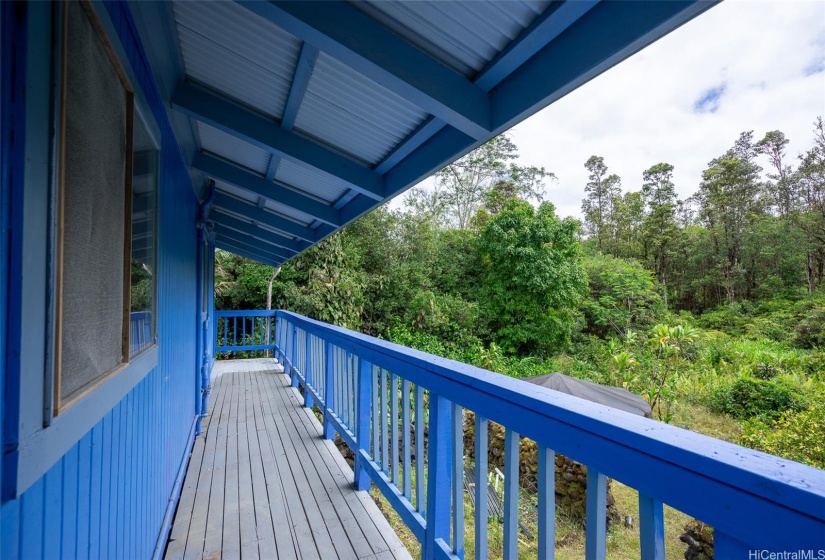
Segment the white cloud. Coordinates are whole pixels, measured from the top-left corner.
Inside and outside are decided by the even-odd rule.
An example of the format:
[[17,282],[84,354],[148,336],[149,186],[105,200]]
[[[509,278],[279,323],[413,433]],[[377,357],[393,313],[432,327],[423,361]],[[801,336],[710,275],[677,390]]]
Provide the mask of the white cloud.
[[[825,67],[825,1],[728,1],[715,7],[515,127],[510,133],[519,148],[523,165],[543,166],[557,175],[560,181],[548,185],[546,198],[557,206],[559,215],[579,215],[587,173],[582,165],[591,154],[603,156],[611,172],[622,176],[624,191],[640,189],[642,171],[663,160],[675,166],[674,178],[681,197],[694,193],[708,162],[728,149],[742,131],[753,130],[757,139],[769,130],[780,129],[791,140],[787,151],[792,157],[811,146],[813,119],[825,114],[825,71],[813,71]],[[696,105],[708,92],[722,90],[720,95],[699,111]]]

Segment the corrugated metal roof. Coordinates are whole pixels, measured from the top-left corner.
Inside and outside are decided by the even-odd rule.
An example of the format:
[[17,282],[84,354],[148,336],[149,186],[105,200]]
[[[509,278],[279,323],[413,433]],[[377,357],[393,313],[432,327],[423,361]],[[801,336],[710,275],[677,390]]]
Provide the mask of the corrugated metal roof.
[[173,6],[185,71],[188,76],[264,113],[280,119],[288,96],[301,42],[284,31],[233,2],[187,2],[175,1]]
[[330,204],[335,202],[348,191],[348,187],[340,181],[326,174],[314,170],[308,167],[299,165],[287,160],[281,159],[275,178],[282,183],[293,187],[297,190],[314,196]]
[[551,4],[553,0],[509,0],[505,2],[484,0],[446,2],[427,0],[413,1],[382,0],[352,3],[357,7],[411,43],[470,79],[526,28]]
[[272,232],[290,240],[296,240],[297,238],[288,233],[275,228],[272,228],[264,224],[251,220],[246,216],[229,211],[219,207],[215,207],[213,210],[214,213],[210,213],[210,220],[214,221],[217,223],[221,223],[220,214],[224,214],[243,221],[246,223],[253,224],[257,227],[266,232]]
[[[288,219],[301,225],[308,226],[315,221],[314,217],[306,213],[270,199],[265,199],[265,208],[269,211],[277,215]],[[257,207],[260,196],[245,189],[234,186],[220,181],[216,181],[216,188],[220,191],[229,194],[246,202]]]
[[308,88],[295,123],[295,128],[369,164],[375,164],[424,120],[428,114],[408,101],[382,87],[340,62],[322,52],[318,57]]
[[204,151],[212,153],[261,174],[265,174],[268,168],[271,157],[269,152],[197,120],[197,128],[201,147]]

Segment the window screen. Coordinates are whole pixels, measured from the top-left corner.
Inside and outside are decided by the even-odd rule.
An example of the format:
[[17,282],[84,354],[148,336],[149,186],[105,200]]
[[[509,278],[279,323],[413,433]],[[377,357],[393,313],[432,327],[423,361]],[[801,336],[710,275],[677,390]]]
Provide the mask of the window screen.
[[60,121],[61,125],[58,218],[58,267],[55,402],[56,410],[127,360],[128,321],[126,315],[129,294],[126,274],[130,212],[132,97],[131,89],[89,4],[69,1],[63,7]]

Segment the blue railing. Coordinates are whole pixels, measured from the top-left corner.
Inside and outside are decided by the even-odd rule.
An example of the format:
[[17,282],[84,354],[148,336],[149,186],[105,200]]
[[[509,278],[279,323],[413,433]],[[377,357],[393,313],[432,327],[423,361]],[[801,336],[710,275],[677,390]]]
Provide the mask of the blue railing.
[[133,356],[147,348],[154,343],[151,326],[151,311],[138,311],[130,313],[130,356]]
[[238,353],[261,353],[275,349],[275,319],[276,311],[258,310],[253,311],[249,310],[237,311],[215,311],[216,329],[215,354]]
[[[519,437],[528,437],[538,444],[538,558],[554,557],[555,502],[555,451],[588,466],[585,558],[595,560],[606,557],[606,481],[609,476],[639,491],[640,556],[645,560],[665,558],[663,504],[670,505],[715,527],[715,558],[767,558],[766,553],[789,551],[825,551],[825,472],[628,413],[593,404],[531,384],[302,317],[294,313],[278,311],[275,352],[295,386],[303,386],[306,406],[316,404],[323,411],[324,437],[331,438],[337,432],[355,453],[355,481],[360,490],[374,483],[422,544],[423,558],[464,558],[463,470],[463,409],[475,411],[475,481],[487,477],[487,422],[493,421],[505,426],[504,558],[517,559]],[[475,558],[487,558],[486,487],[475,484]],[[426,463],[423,455],[425,429],[427,433]]]

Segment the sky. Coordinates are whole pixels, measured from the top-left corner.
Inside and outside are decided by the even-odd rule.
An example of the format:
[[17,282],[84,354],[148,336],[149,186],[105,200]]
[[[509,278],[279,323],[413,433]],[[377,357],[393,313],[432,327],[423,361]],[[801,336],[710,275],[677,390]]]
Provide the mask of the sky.
[[[587,175],[583,163],[592,155],[602,156],[609,170],[622,178],[623,193],[641,189],[643,171],[659,162],[674,164],[674,183],[681,199],[695,193],[708,162],[728,150],[742,131],[753,130],[756,141],[772,130],[781,130],[790,141],[787,151],[792,160],[813,145],[813,123],[817,116],[825,116],[825,0],[726,0],[513,128],[508,133],[519,148],[520,164],[544,167],[559,179],[547,183],[545,199],[556,204],[558,215],[580,217]],[[402,200],[395,200],[392,207],[402,207]]]

